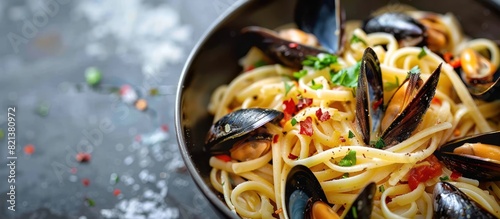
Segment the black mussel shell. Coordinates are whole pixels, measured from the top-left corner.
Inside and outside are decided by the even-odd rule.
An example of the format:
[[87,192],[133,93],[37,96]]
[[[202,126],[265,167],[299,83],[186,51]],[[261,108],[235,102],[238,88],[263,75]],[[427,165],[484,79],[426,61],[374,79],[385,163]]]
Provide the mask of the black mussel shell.
[[469,91],[473,97],[487,101],[493,101],[499,99],[500,99],[500,69],[495,73],[493,82],[488,84],[470,84],[466,82],[465,83],[468,88]]
[[294,18],[297,25],[303,31],[311,33],[316,36],[322,46],[327,49],[331,53],[339,53],[341,50],[341,41],[343,29],[342,25],[345,15],[341,9],[340,4],[340,0],[314,0],[316,1],[299,0],[296,5]]
[[489,219],[497,218],[496,217],[470,198],[456,187],[450,183],[446,182],[438,182],[435,186],[433,193],[434,205],[434,218],[464,219],[474,218]]
[[367,20],[363,23],[362,28],[366,33],[383,32],[392,34],[399,41],[402,46],[418,46],[420,47],[425,46],[426,38],[426,30],[424,26],[420,23],[411,17],[403,13],[397,12],[391,12],[389,13],[385,13],[371,18]]
[[291,218],[303,218],[305,214],[308,202],[313,203],[317,201],[328,203],[326,196],[319,182],[313,173],[308,167],[301,165],[295,165],[290,171],[287,176],[285,188],[285,200],[286,214]]
[[250,26],[242,29],[242,33],[243,39],[247,42],[251,42],[252,45],[255,46],[261,50],[270,58],[274,61],[285,66],[293,68],[298,69],[302,68],[302,63],[306,58],[308,56],[316,56],[321,53],[329,53],[317,48],[304,45],[283,39],[278,36],[274,31],[261,27],[254,26]]
[[376,54],[371,48],[367,48],[363,55],[361,63],[360,73],[358,77],[358,83],[356,97],[356,122],[359,129],[362,134],[365,144],[369,145],[371,140],[371,136],[377,136],[380,128],[380,124],[384,113],[383,104],[384,103],[383,92],[382,74],[381,72],[380,63]]
[[494,131],[496,132],[485,133],[466,137],[449,142],[442,146],[434,153],[438,159],[442,161],[446,166],[453,171],[461,173],[465,177],[476,179],[483,181],[495,181],[500,180],[500,164],[498,163],[486,160],[479,157],[457,154],[453,153],[454,149],[463,145],[466,143],[477,143],[479,142],[484,144],[499,145],[500,139],[500,131]]
[[352,204],[344,218],[345,219],[368,219],[372,216],[371,215],[373,208],[373,199],[375,195],[376,191],[376,185],[373,181],[364,188]]
[[384,148],[388,148],[405,140],[410,137],[412,133],[417,127],[421,122],[424,115],[430,106],[430,104],[435,94],[436,88],[439,80],[441,69],[441,64],[434,70],[434,71],[431,75],[418,91],[415,96],[389,126],[383,133],[381,137],[385,144]]
[[284,116],[282,112],[273,109],[253,108],[249,108],[247,109],[240,109],[232,112],[224,116],[212,125],[207,135],[206,145],[206,149],[214,153],[220,153],[227,152],[232,146],[234,142],[240,139],[240,138],[253,131],[269,122],[279,122]]

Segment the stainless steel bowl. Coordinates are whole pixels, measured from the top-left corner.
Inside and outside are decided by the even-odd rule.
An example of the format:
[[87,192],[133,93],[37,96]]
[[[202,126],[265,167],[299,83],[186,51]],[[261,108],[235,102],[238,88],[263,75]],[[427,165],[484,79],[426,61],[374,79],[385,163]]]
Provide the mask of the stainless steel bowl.
[[[217,86],[229,83],[241,70],[237,63],[238,59],[246,53],[249,45],[239,41],[238,35],[241,28],[251,25],[257,25],[272,29],[282,25],[292,23],[294,7],[296,0],[239,0],[214,23],[196,45],[184,67],[178,86],[176,102],[175,121],[178,142],[184,160],[188,169],[199,188],[218,211],[218,213],[227,217],[239,218],[229,210],[219,194],[211,186],[209,176],[211,168],[208,164],[210,155],[203,151],[205,136],[212,122],[212,117],[207,111],[207,106],[212,92]],[[364,19],[374,10],[388,4],[400,3],[410,5],[422,10],[434,11],[440,13],[451,12],[457,16],[465,33],[474,37],[483,37],[498,40],[500,36],[500,13],[496,4],[497,0],[485,0],[481,1],[469,0],[420,0],[416,1],[408,0],[395,1],[391,0],[342,0],[342,4],[346,11],[347,19]]]

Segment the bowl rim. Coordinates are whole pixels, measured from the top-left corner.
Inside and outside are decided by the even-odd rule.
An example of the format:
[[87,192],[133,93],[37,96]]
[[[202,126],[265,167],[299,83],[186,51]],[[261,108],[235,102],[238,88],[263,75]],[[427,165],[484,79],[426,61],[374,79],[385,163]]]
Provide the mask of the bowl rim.
[[240,218],[236,213],[231,211],[220,199],[204,181],[198,172],[187,149],[186,142],[183,133],[183,128],[181,124],[182,104],[182,94],[188,73],[196,56],[197,56],[203,46],[206,42],[223,24],[230,17],[239,9],[250,3],[253,0],[238,0],[233,3],[223,12],[219,15],[205,31],[198,40],[194,47],[192,49],[182,69],[177,88],[175,102],[174,118],[176,137],[181,154],[181,155],[188,170],[195,183],[208,200],[221,212],[226,216],[233,218]]

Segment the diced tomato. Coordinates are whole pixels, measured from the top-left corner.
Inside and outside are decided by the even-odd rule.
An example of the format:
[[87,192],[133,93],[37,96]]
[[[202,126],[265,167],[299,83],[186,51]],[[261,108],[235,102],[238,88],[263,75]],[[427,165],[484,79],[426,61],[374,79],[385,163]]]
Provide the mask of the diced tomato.
[[294,160],[298,158],[298,156],[291,153],[289,153],[288,158],[292,160]]
[[299,133],[304,135],[311,136],[312,136],[313,132],[312,123],[312,119],[311,117],[307,117],[304,121],[300,121],[300,129]]
[[442,102],[439,98],[435,97],[434,97],[431,102],[432,103],[438,105],[442,106],[440,105],[442,105]]
[[273,138],[273,143],[277,143],[279,138],[279,136],[278,135],[274,135]]
[[442,166],[434,155],[432,155],[427,158],[424,160],[429,162],[429,165],[422,165],[411,169],[409,174],[408,183],[409,186],[412,191],[417,188],[419,184],[425,182],[430,179],[440,176],[442,173]]
[[293,115],[296,111],[295,103],[291,97],[289,100],[287,100],[283,101],[283,109],[284,113],[289,115]]
[[331,116],[330,115],[328,111],[324,112],[323,113],[320,107],[316,112],[316,117],[317,115],[318,120],[323,122],[329,120]]
[[453,55],[451,52],[447,52],[443,54],[443,59],[444,59],[446,63],[450,63],[451,59],[452,61]]
[[232,160],[230,156],[225,154],[220,154],[222,155],[215,155],[216,158],[225,162],[228,162]]
[[453,171],[451,175],[450,176],[451,179],[455,181],[463,175],[457,172]]
[[297,111],[299,111],[311,105],[312,105],[313,101],[312,98],[303,98],[299,99],[299,100],[297,104]]
[[453,68],[457,68],[461,67],[461,63],[460,59],[457,59],[453,60],[449,63]]

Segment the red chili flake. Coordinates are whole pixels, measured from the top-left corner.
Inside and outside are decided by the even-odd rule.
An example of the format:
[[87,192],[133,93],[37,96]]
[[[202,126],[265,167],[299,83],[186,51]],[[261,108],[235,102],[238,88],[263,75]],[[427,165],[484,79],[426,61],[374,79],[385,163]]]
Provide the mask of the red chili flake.
[[161,128],[164,132],[168,132],[169,128],[168,125],[164,124],[162,126],[161,124]]
[[248,67],[245,71],[245,72],[253,70],[255,67],[254,65],[252,65],[248,66]]
[[82,183],[85,187],[89,186],[90,182],[91,181],[87,178],[83,178],[85,179],[82,179]]
[[140,142],[142,139],[141,135],[136,135],[135,137],[135,141]]
[[285,114],[292,115],[296,112],[296,109],[295,104],[292,98],[291,98],[288,100],[283,101],[283,110]]
[[322,112],[321,108],[320,108],[316,111],[316,115],[318,119],[318,120],[323,122],[329,120],[331,117],[328,111]]
[[432,103],[438,105],[442,106],[440,105],[442,105],[442,102],[439,98],[435,97],[434,97],[431,102]]
[[120,195],[121,194],[121,190],[120,189],[116,189],[113,191],[113,195],[116,196]]
[[294,160],[298,158],[298,156],[291,153],[289,153],[288,158],[292,160]]
[[311,105],[312,105],[313,101],[313,99],[311,98],[300,98],[297,104],[297,110],[299,111]]
[[222,155],[215,155],[216,158],[225,162],[228,162],[232,160],[230,156],[225,154],[220,154]]
[[460,59],[457,59],[453,60],[449,63],[453,68],[457,68],[461,67],[461,63]]
[[277,143],[279,138],[279,136],[278,135],[274,135],[273,138],[273,143]]
[[379,100],[373,103],[373,109],[375,110],[379,108],[379,106],[383,103],[383,99],[379,99]]
[[388,196],[387,195],[385,201],[387,205],[389,203],[392,202],[392,198]]
[[346,141],[346,139],[342,136],[339,137],[339,138],[342,143],[345,143]]
[[298,47],[298,44],[296,43],[289,43],[288,47],[289,45],[289,48],[293,48],[291,49],[296,48]]
[[312,136],[313,132],[312,123],[312,119],[311,117],[307,117],[304,121],[300,121],[300,129],[299,133],[302,134],[309,136]]
[[458,180],[458,178],[462,177],[462,174],[457,172],[453,171],[451,175],[450,174],[450,179],[454,180],[454,181]]
[[30,155],[34,153],[35,149],[34,145],[32,144],[27,144],[23,149],[25,154]]
[[90,161],[91,157],[91,155],[87,153],[85,153],[81,152],[76,155],[76,160],[81,163],[85,163]]
[[73,167],[72,167],[70,171],[72,174],[76,174],[77,172],[77,168]]

